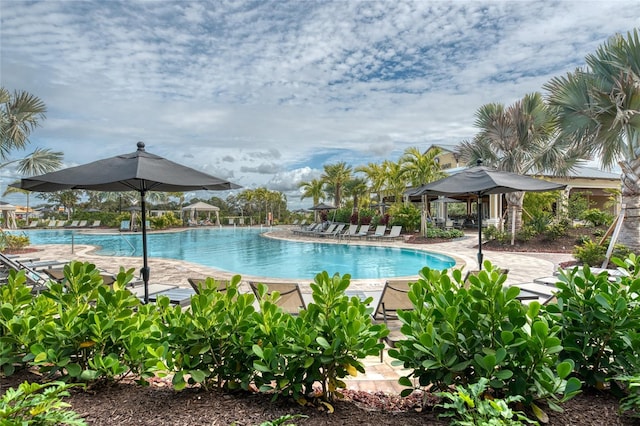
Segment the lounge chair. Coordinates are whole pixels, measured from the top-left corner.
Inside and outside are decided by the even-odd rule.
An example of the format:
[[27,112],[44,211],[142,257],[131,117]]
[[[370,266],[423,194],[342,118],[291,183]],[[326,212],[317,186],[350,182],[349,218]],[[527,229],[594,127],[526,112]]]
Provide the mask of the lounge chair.
[[101,225],[101,221],[100,220],[96,220],[92,223],[91,227],[96,228],[94,227],[99,227]]
[[[390,331],[389,335],[384,339],[389,346],[394,347],[396,342],[404,338],[400,330],[402,324],[397,315],[397,310],[413,310],[414,307],[408,296],[410,288],[410,284],[416,280],[386,280],[380,299],[376,308],[372,315],[375,322],[383,322]],[[383,355],[384,351],[381,351],[380,359],[383,360]]]
[[371,235],[367,236],[368,239],[377,239],[383,237],[386,232],[386,225],[378,225],[376,228],[375,232]]
[[38,220],[34,220],[36,221],[32,221],[29,225],[28,228],[37,228],[39,223],[39,221]]
[[333,235],[333,233],[338,226],[338,224],[330,224],[327,228],[326,230],[318,232],[312,233],[312,234],[321,236],[332,235]]
[[352,237],[357,235],[358,231],[358,225],[356,224],[350,224],[347,230],[343,235],[346,237]]
[[308,226],[302,228],[298,230],[293,230],[291,231],[295,234],[304,234],[316,232],[322,225],[318,223],[313,223]]
[[[200,294],[201,289],[207,287],[207,282],[208,278],[188,278],[188,281],[196,294]],[[223,280],[215,279],[211,278],[211,283],[216,285],[216,290],[219,292],[225,292],[229,286],[230,280]]]
[[279,297],[275,303],[286,312],[297,316],[301,310],[306,308],[306,304],[304,300],[298,283],[285,283],[281,282],[273,283],[268,283],[248,282],[257,299],[260,300],[260,284],[264,284],[266,287],[266,295],[270,295],[275,292],[279,293]]
[[118,229],[122,232],[123,231],[129,231],[130,229],[130,220],[122,220],[120,224],[120,228]]
[[401,238],[402,225],[393,225],[391,229],[390,233],[381,237],[383,239],[396,239]]
[[45,275],[35,270],[16,259],[12,259],[1,253],[0,254],[0,264],[7,272],[12,270],[17,271],[24,270],[27,283],[32,286],[32,293],[38,293],[46,289],[46,284],[49,280]]
[[86,227],[87,225],[87,220],[81,220],[78,225],[78,227]]
[[357,234],[358,235],[354,235],[354,237],[365,238],[367,237],[371,228],[371,225],[369,224],[364,224],[362,225],[361,225]]
[[47,225],[47,227],[52,228],[56,227],[57,221],[55,220],[50,220]]
[[64,227],[64,226],[66,222],[65,220],[58,220],[56,223],[55,227],[57,228],[61,228]]
[[342,233],[346,227],[346,224],[337,224],[331,231],[327,232],[321,233],[321,236],[328,236],[339,237]]
[[75,228],[79,226],[79,220],[75,220],[73,221],[68,225],[66,226],[70,228]]

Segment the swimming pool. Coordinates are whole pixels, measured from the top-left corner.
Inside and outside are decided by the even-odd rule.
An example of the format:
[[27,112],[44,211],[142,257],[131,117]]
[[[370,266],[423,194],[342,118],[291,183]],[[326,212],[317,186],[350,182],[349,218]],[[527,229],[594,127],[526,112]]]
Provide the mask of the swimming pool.
[[[356,243],[342,244],[311,243],[273,239],[259,236],[268,229],[252,228],[200,228],[177,232],[148,234],[148,256],[189,261],[235,274],[290,279],[312,279],[318,272],[327,271],[331,276],[335,273],[350,274],[353,279],[373,279],[416,275],[426,265],[434,269],[445,269],[455,265],[455,259],[445,255],[418,250],[360,245]],[[105,234],[66,230],[30,230],[24,232],[29,236],[31,244],[72,244],[85,244],[99,246],[98,254],[116,256],[142,256],[142,239],[140,233]]]

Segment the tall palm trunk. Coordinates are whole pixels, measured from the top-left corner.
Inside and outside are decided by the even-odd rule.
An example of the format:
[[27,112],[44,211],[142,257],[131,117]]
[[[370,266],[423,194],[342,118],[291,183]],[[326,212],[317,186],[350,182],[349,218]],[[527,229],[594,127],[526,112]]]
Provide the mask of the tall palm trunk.
[[[640,152],[635,152],[636,158],[630,162],[622,161],[619,163],[623,172],[622,179],[622,202],[626,207],[625,214],[618,242],[624,245],[636,253],[640,252]],[[635,150],[640,151],[640,149]]]
[[[507,202],[508,221],[507,222],[505,231],[510,232],[515,229],[517,231],[522,228],[522,221],[523,201],[525,192],[519,191],[517,192],[505,193],[505,198]],[[515,227],[513,226],[515,221]]]

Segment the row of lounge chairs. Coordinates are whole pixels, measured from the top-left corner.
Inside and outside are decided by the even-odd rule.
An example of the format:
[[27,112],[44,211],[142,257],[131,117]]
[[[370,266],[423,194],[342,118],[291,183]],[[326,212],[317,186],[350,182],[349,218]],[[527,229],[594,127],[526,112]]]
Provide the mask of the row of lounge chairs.
[[45,221],[35,220],[29,224],[28,228],[37,228],[41,227],[52,228],[95,228],[101,226],[101,220],[96,220],[89,224],[87,220],[74,220],[68,223],[67,221],[63,220],[53,220]]
[[386,225],[379,225],[374,228],[370,225],[362,225],[352,224],[347,227],[347,224],[337,223],[330,224],[325,228],[323,223],[316,223],[306,227],[291,230],[294,234],[315,237],[323,237],[327,236],[340,238],[381,239],[396,239],[401,238],[402,226],[398,225],[393,225],[389,231]]

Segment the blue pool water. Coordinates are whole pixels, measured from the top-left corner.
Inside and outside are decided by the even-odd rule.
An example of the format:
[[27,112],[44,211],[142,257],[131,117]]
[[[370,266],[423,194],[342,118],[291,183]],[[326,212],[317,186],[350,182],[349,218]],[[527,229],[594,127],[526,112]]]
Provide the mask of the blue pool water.
[[[337,272],[342,275],[348,273],[355,279],[373,279],[416,275],[425,265],[435,269],[451,268],[455,263],[454,259],[445,255],[416,250],[358,245],[354,243],[342,244],[309,243],[279,240],[263,237],[259,228],[202,228],[173,233],[148,233],[148,256],[183,260],[237,274],[289,279],[312,279],[319,272],[326,271],[331,275]],[[99,254],[119,256],[142,256],[142,239],[140,233],[104,234],[93,234],[70,230],[28,230],[31,244],[72,244],[84,244],[99,246]]]

